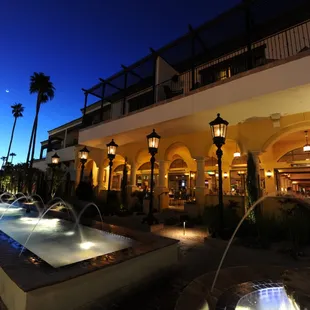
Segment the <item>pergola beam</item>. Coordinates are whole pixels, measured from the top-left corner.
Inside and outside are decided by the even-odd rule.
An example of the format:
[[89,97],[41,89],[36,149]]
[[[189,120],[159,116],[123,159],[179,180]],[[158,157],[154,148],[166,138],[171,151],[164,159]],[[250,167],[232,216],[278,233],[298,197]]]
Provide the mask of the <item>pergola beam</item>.
[[101,81],[101,82],[111,86],[112,87],[120,91],[124,90],[114,85],[109,81],[105,80],[101,78],[98,79]]
[[121,65],[122,68],[126,71],[140,79],[142,81],[146,80],[143,78],[138,74],[130,69],[124,65]]
[[84,94],[90,94],[98,98],[102,99],[102,97],[94,93],[93,94],[93,89],[89,90],[87,90],[83,88],[82,87],[82,92],[83,90]]
[[149,49],[153,55],[161,58],[170,66],[174,69],[175,69],[174,66],[161,55],[160,54],[160,53],[155,50],[151,47]]
[[188,27],[189,30],[192,35],[197,38],[198,41],[202,47],[205,52],[208,52],[208,50],[205,44],[199,35],[198,31],[196,30],[189,24]]

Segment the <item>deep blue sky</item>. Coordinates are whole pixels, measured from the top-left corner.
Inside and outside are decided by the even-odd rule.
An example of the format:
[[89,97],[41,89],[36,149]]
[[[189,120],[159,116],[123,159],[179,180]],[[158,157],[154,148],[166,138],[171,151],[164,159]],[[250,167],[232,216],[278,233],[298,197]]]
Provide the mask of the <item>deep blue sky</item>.
[[29,77],[35,71],[49,75],[56,88],[54,100],[45,104],[40,113],[36,153],[38,157],[41,141],[47,139],[47,131],[81,116],[80,109],[83,105],[84,98],[81,88],[88,88],[97,83],[99,77],[106,78],[120,70],[120,64],[129,65],[150,53],[148,47],[159,48],[187,32],[187,24],[197,26],[240,2],[240,0],[159,0],[155,1],[135,0],[116,0],[112,1],[94,0],[2,0],[0,4],[0,101],[1,113],[0,130],[1,134],[0,147],[0,156],[6,156],[13,119],[10,106],[16,102],[25,105],[24,118],[18,120],[15,137],[11,151],[16,153],[15,162],[25,161],[35,109],[36,95],[29,95]]

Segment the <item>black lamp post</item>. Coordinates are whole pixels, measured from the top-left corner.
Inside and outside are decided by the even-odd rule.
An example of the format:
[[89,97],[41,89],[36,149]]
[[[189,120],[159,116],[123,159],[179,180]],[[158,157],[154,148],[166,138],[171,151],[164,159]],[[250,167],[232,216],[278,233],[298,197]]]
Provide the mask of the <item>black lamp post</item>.
[[228,123],[227,121],[221,118],[219,112],[216,119],[209,123],[213,140],[213,142],[217,147],[216,156],[217,154],[218,162],[219,187],[218,189],[219,209],[219,221],[220,219],[219,225],[220,225],[219,229],[220,233],[223,230],[224,226],[224,217],[223,210],[224,212],[223,197],[223,191],[222,168],[222,158],[223,152],[221,148],[225,143]]
[[87,161],[88,157],[90,151],[86,148],[86,146],[79,151],[79,155],[80,161],[82,165],[81,167],[80,182],[80,184],[83,180],[84,171],[85,165]]
[[48,164],[48,166],[52,169],[51,186],[51,190],[50,195],[52,196],[54,181],[54,176],[56,168],[60,166],[60,158],[56,152],[55,153],[52,157],[51,155],[51,163]]
[[158,223],[158,220],[154,217],[153,212],[153,197],[154,173],[155,155],[156,155],[158,151],[159,143],[161,137],[155,132],[155,129],[153,129],[152,133],[147,136],[148,147],[151,157],[150,161],[151,165],[151,178],[150,191],[149,208],[149,212],[147,216],[143,221],[143,223],[146,222],[150,225],[155,224],[153,223]]
[[111,142],[106,145],[108,149],[109,168],[109,172],[108,187],[108,194],[110,191],[111,183],[111,179],[112,171],[113,161],[115,158],[116,154],[116,150],[118,146],[114,141],[114,139],[112,139]]

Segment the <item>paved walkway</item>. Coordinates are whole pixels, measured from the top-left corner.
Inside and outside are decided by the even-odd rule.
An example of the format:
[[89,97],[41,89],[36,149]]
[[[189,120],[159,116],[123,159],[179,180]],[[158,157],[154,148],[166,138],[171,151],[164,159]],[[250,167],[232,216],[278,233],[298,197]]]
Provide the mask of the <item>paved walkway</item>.
[[[106,306],[98,304],[94,307],[88,308],[93,310],[97,309],[114,310],[126,309],[145,310],[153,310],[157,309],[164,310],[173,310],[180,295],[187,285],[200,275],[210,272],[216,269],[226,246],[228,242],[214,239],[207,239],[205,243],[203,240],[206,233],[196,229],[187,229],[184,237],[182,228],[168,227],[158,233],[162,236],[180,238],[180,261],[177,267],[168,274],[155,280],[151,283],[143,285],[137,290],[120,298]],[[250,249],[239,246],[232,246],[224,263],[224,267],[240,266],[271,265],[292,268],[308,266],[310,261],[296,261],[288,256],[271,251]]]

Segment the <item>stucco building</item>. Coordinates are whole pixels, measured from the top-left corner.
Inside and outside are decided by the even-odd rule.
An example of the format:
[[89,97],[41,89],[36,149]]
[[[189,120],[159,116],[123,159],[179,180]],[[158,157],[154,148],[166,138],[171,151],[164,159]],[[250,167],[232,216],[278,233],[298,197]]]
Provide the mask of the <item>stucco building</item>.
[[[79,182],[80,166],[77,152],[85,145],[90,151],[84,175],[90,176],[99,193],[107,189],[108,176],[108,163],[106,145],[113,138],[119,146],[113,166],[112,189],[119,190],[125,157],[128,163],[129,175],[128,191],[133,191],[149,184],[150,168],[146,137],[154,128],[162,136],[155,166],[155,197],[160,197],[161,207],[182,205],[186,199],[195,198],[199,205],[215,202],[217,189],[217,173],[215,147],[212,143],[209,124],[219,112],[229,123],[227,139],[223,149],[223,186],[226,197],[244,195],[247,151],[251,151],[259,162],[261,190],[265,193],[287,190],[288,186],[297,191],[307,191],[310,187],[310,153],[304,152],[303,147],[307,142],[307,132],[310,128],[310,2],[306,0],[265,1],[259,0],[245,2],[196,29],[189,26],[187,34],[158,50],[151,50],[149,55],[128,67],[122,66],[122,70],[109,78],[100,80],[98,84],[89,89],[83,89],[85,97],[81,118],[50,131],[48,140],[42,142],[41,159],[34,164],[43,170],[56,150],[61,159],[69,168],[72,181]],[[170,202],[167,195],[158,196],[164,192],[170,192]],[[47,149],[47,156],[43,158],[43,149]],[[180,190],[187,192],[180,198]]]

